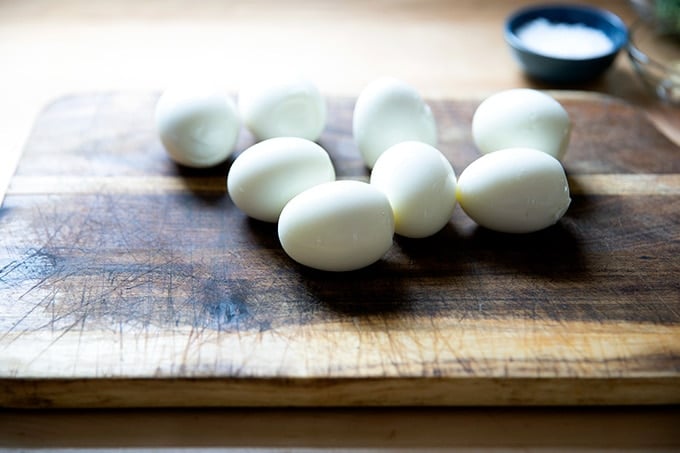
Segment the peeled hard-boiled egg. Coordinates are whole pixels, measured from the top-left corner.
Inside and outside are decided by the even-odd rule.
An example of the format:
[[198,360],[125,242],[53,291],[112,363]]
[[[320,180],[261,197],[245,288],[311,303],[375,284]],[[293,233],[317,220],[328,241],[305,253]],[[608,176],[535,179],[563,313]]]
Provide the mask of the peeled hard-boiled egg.
[[456,203],[456,175],[451,165],[442,153],[432,146],[421,142],[407,141],[388,148],[377,160],[370,176],[370,183],[385,193],[391,204],[395,219],[395,232],[403,236],[414,238],[423,238],[438,232],[451,219]]
[[353,116],[353,134],[365,164],[371,169],[378,158],[387,148],[400,142],[413,140],[423,142],[433,146],[437,146],[437,129],[434,116],[430,108],[415,89],[403,81],[393,78],[380,78],[369,84],[360,94],[355,105]]
[[536,90],[521,88],[503,91],[486,98],[475,111],[472,122],[472,134],[475,144],[482,153],[488,153],[503,149],[517,147],[526,147],[541,150],[554,157],[561,160],[566,152],[571,132],[571,123],[567,112],[559,102],[547,94]]
[[325,100],[317,87],[312,81],[300,76],[284,76],[280,78],[264,79],[255,79],[241,89],[238,101],[238,107],[244,123],[257,140],[265,140],[270,138],[287,136],[303,138],[314,141],[319,138],[325,126],[327,111]]
[[194,86],[177,86],[165,90],[157,102],[155,110],[155,121],[158,134],[169,156],[177,163],[192,167],[208,167],[216,165],[227,159],[233,151],[240,131],[240,119],[235,105],[227,93],[220,90],[204,87],[198,88]]
[[279,239],[284,250],[292,259],[304,265],[321,270],[332,271],[351,271],[367,266],[377,261],[388,251],[392,244],[394,231],[394,221],[390,203],[382,191],[367,183],[351,180],[341,180],[315,186],[294,197],[284,208],[279,219],[278,230]]
[[570,204],[569,186],[563,167],[558,160],[542,151],[528,148],[511,148],[484,155],[473,162],[459,175],[457,189],[457,198],[460,205],[470,218],[480,225],[495,231],[511,233],[528,233],[543,229],[556,223],[566,212]]
[[246,149],[234,160],[227,177],[227,190],[234,204],[249,216],[256,219],[269,222],[276,222],[285,204],[299,193],[315,185],[335,180],[335,172],[328,153],[319,145],[309,140],[293,137],[278,137],[259,142]]

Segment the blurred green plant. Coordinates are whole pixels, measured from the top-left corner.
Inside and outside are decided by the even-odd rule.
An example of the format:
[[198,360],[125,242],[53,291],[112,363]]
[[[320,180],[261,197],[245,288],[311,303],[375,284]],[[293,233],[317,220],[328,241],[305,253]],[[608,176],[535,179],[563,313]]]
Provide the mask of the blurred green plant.
[[654,11],[655,17],[661,26],[668,31],[676,33],[680,33],[680,0],[655,0]]

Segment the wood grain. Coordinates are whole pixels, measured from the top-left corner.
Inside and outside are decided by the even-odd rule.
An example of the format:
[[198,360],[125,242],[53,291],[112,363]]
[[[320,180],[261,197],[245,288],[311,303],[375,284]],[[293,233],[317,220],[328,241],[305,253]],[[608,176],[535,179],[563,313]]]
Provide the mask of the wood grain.
[[680,444],[677,429],[680,418],[676,409],[665,407],[622,408],[616,407],[560,408],[382,408],[296,410],[273,408],[242,409],[120,410],[7,410],[0,412],[0,438],[3,446],[15,449],[85,449],[108,453],[123,449],[127,452],[172,451],[206,449],[232,452],[253,451],[268,453],[298,451],[307,453],[399,451],[477,453],[537,453],[615,451],[648,453],[675,452]]
[[[183,169],[169,161],[157,140],[150,120],[157,94],[115,92],[73,96],[58,100],[39,116],[0,214],[0,405],[30,407],[377,405],[652,404],[680,402],[680,331],[678,149],[627,104],[604,96],[559,96],[576,124],[566,164],[574,199],[567,216],[555,227],[527,236],[500,235],[478,228],[458,209],[445,230],[425,241],[398,238],[382,262],[356,273],[330,274],[299,267],[280,250],[274,226],[247,219],[227,198],[223,183],[229,165],[202,171]],[[478,101],[431,101],[440,129],[441,148],[459,173],[477,156],[469,134],[471,116]],[[367,178],[350,135],[352,98],[332,98],[329,124],[320,141],[330,154],[341,178]],[[237,148],[243,150],[253,139],[244,132]]]

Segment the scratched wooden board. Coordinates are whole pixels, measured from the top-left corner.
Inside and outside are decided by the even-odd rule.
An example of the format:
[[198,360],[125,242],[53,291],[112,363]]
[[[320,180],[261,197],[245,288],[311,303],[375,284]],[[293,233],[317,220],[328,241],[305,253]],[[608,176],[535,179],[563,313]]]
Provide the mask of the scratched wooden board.
[[[178,167],[168,160],[152,128],[156,93],[92,93],[58,99],[40,114],[0,212],[0,405],[19,407],[217,406],[656,404],[680,402],[680,150],[654,129],[646,119],[625,103],[591,94],[556,93],[574,120],[573,138],[565,163],[574,199],[566,216],[555,227],[530,235],[501,235],[477,227],[459,208],[442,232],[423,241],[395,237],[394,246],[379,263],[354,273],[323,273],[293,263],[281,250],[274,225],[251,221],[235,208],[224,190],[228,164],[202,172]],[[470,136],[471,117],[479,100],[432,100],[440,132],[440,147],[459,174],[477,155]],[[341,178],[367,178],[351,136],[352,99],[330,99],[328,124],[320,142],[329,152]],[[244,131],[237,146],[237,154],[253,142]]]

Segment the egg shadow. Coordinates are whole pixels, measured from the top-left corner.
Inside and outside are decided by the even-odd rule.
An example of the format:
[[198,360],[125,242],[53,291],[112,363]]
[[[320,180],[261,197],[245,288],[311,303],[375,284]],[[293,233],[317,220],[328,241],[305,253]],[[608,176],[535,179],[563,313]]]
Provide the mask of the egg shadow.
[[267,222],[255,219],[242,214],[244,226],[243,230],[248,235],[247,240],[251,241],[251,240],[258,244],[258,249],[267,250],[276,250],[280,249],[281,253],[284,253],[281,247],[278,238],[277,223]]
[[574,224],[567,219],[540,231],[524,234],[499,233],[482,227],[478,227],[474,229],[466,242],[466,252],[475,257],[486,266],[496,268],[500,267],[520,275],[528,275],[553,280],[578,280],[590,277],[586,256],[576,235]]
[[219,163],[208,167],[191,167],[172,161],[173,167],[170,174],[180,177],[184,182],[186,189],[195,196],[210,204],[217,203],[227,195],[227,177],[233,163],[240,153],[249,147],[253,145],[256,141],[252,134],[244,127],[242,127],[237,141],[234,147],[234,150],[226,159]]
[[556,224],[543,230],[525,234],[513,234],[496,232],[477,225],[466,219],[462,221],[450,222],[439,232],[427,238],[417,239],[395,236],[395,243],[411,263],[412,268],[416,274],[418,269],[430,276],[442,276],[463,275],[471,270],[483,266],[493,273],[500,267],[509,272],[557,279],[588,275],[587,261],[576,232],[578,228],[571,219],[566,218]]
[[436,277],[447,278],[465,273],[466,265],[465,261],[464,238],[450,221],[439,232],[424,238],[411,238],[395,234],[395,243],[397,251],[401,256],[401,260],[409,264],[409,276],[424,276],[429,278]]
[[276,274],[279,278],[287,278],[292,286],[299,288],[301,301],[317,305],[319,309],[326,310],[346,316],[365,316],[394,313],[408,311],[410,304],[405,291],[404,282],[406,277],[400,274],[400,267],[384,258],[371,265],[358,270],[342,272],[323,271],[308,267],[296,262],[286,254],[279,242],[276,224],[260,221],[244,216],[244,229],[248,241],[256,242],[258,251],[266,257],[266,261],[271,267],[271,272]]
[[317,270],[293,263],[307,292],[326,309],[344,316],[357,317],[397,314],[411,311],[413,307],[406,291],[405,278],[393,264],[386,260],[382,260],[359,270],[344,272],[330,272]]
[[175,163],[174,174],[181,178],[187,191],[193,196],[210,205],[215,205],[221,203],[227,194],[226,183],[226,177],[233,161],[234,160],[230,158],[214,166],[203,168],[195,168]]

